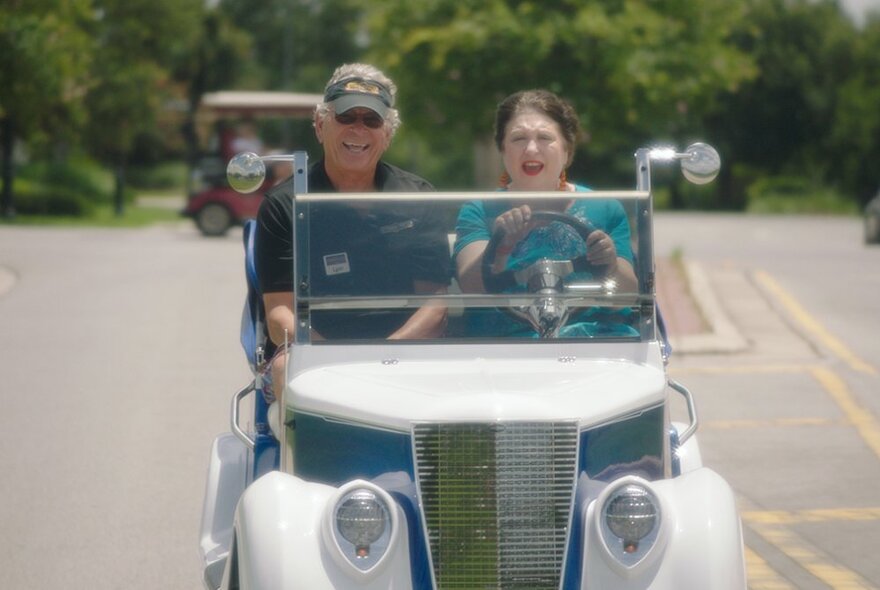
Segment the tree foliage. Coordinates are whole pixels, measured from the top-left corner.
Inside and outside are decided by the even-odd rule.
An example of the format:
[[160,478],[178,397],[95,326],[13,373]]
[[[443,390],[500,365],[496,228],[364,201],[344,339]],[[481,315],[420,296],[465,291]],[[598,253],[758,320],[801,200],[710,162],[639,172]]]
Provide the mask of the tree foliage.
[[85,90],[87,69],[90,63],[90,40],[81,27],[90,19],[87,0],[43,0],[37,1],[4,3],[0,8],[0,116],[14,118],[17,134],[26,138],[40,131],[47,132],[60,127],[71,128],[83,120],[82,97]]
[[841,102],[846,100],[844,91],[856,67],[853,39],[858,37],[855,26],[843,17],[834,1],[815,2],[780,0],[750,0],[745,18],[739,24],[731,42],[754,58],[760,75],[736,90],[719,92],[716,108],[705,117],[707,131],[727,156],[726,169],[722,177],[722,205],[728,208],[741,208],[744,204],[744,186],[761,174],[807,176],[816,183],[833,182],[840,177],[839,163],[832,159],[830,142]]
[[456,137],[476,137],[490,135],[495,106],[505,95],[520,89],[542,87],[558,92],[574,103],[589,133],[591,156],[601,159],[649,138],[674,137],[708,108],[718,89],[734,89],[757,74],[750,56],[727,42],[731,34],[732,14],[740,4],[707,0],[622,0],[601,2],[505,0],[474,1],[446,0],[389,0],[369,11],[370,58],[388,67],[400,84],[403,109],[410,123],[427,136],[441,128],[453,131]]
[[[190,117],[178,124],[188,139],[190,160],[196,158],[193,113],[203,93],[220,88],[279,89],[319,92],[336,65],[356,60],[373,62],[393,77],[398,86],[404,125],[388,157],[427,176],[440,188],[474,186],[475,146],[488,146],[495,107],[504,96],[520,89],[546,87],[569,99],[580,113],[586,134],[571,175],[598,187],[632,182],[632,150],[647,143],[669,141],[681,146],[696,138],[716,144],[725,162],[717,197],[700,203],[734,209],[743,208],[748,186],[761,177],[800,177],[866,200],[880,183],[876,165],[880,149],[880,16],[857,27],[844,17],[836,0],[425,0],[275,0],[218,0],[5,0],[0,6],[0,129],[2,139],[4,195],[11,193],[11,140],[17,136],[38,156],[43,145],[68,145],[121,170],[148,137],[157,142],[159,123],[172,105],[187,104]],[[686,205],[687,199],[674,188],[673,200]],[[0,205],[9,210],[8,196]]]
[[253,36],[253,53],[251,62],[245,71],[240,72],[239,84],[246,87],[313,92],[321,91],[327,79],[338,65],[353,60],[362,53],[358,41],[360,13],[354,0],[264,0],[257,5],[251,0],[221,0],[219,7],[240,29],[251,32]]
[[94,154],[113,163],[130,151],[136,136],[151,129],[155,125],[156,115],[168,95],[170,85],[169,66],[175,56],[194,51],[193,32],[198,30],[201,6],[201,0],[99,0],[95,6],[98,16],[91,34],[96,43],[93,75],[87,98],[91,114],[88,131],[89,143]]
[[86,1],[79,0],[41,0],[30,2],[11,2],[0,6],[0,136],[3,188],[0,204],[0,215],[9,216],[14,214],[12,195],[13,170],[12,151],[15,137],[36,141],[48,135],[59,136],[72,131],[82,122],[84,115],[81,100],[85,88],[86,74],[89,63],[88,38],[79,26],[89,18]]
[[856,196],[861,203],[865,203],[877,192],[880,181],[877,164],[880,160],[880,16],[868,22],[862,33],[854,38],[852,66],[848,76],[840,82],[831,118],[830,132],[825,144],[827,151],[819,156],[827,158],[825,166],[846,192]]
[[91,32],[95,45],[92,76],[86,99],[90,113],[87,138],[91,153],[114,167],[117,175],[116,208],[121,213],[125,166],[137,137],[155,128],[159,111],[170,98],[170,67],[176,57],[195,51],[192,33],[200,28],[202,0],[95,0],[96,15]]

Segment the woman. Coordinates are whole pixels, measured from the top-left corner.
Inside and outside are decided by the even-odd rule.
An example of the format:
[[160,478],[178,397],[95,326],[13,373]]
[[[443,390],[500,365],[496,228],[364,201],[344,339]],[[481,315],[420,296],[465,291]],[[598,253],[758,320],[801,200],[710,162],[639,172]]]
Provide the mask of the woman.
[[[520,269],[543,257],[572,258],[584,254],[594,268],[605,268],[604,276],[615,281],[619,292],[634,292],[638,287],[633,267],[629,225],[623,206],[616,200],[576,199],[574,193],[589,190],[566,180],[566,169],[572,162],[579,131],[579,120],[572,106],[553,93],[541,89],[517,92],[505,99],[496,110],[495,141],[501,154],[506,172],[502,175],[500,191],[558,191],[564,194],[558,200],[534,202],[514,199],[470,202],[462,206],[456,227],[457,237],[453,252],[460,286],[464,292],[485,293],[481,272],[484,251],[493,233],[500,228],[504,230],[505,237],[496,250],[493,270]],[[469,324],[470,331],[492,336],[512,334],[523,330],[523,324],[496,313],[474,316]],[[532,212],[546,210],[571,215],[595,227],[585,242],[566,224],[555,222],[541,226],[531,221]],[[579,335],[569,329],[561,335]]]

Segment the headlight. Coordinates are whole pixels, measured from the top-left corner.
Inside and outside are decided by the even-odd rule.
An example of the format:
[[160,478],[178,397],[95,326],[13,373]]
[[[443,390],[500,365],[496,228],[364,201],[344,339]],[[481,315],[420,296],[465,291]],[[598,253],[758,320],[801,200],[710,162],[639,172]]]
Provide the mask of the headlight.
[[658,508],[653,502],[648,491],[638,485],[630,484],[621,489],[605,506],[605,517],[607,525],[613,534],[623,540],[624,550],[629,553],[634,551],[639,541],[645,537],[655,528],[658,515]]
[[365,489],[360,489],[348,494],[336,508],[336,528],[340,535],[354,547],[358,558],[369,557],[371,545],[381,539],[387,528],[389,519],[388,510],[375,494]]
[[387,552],[395,537],[396,517],[395,507],[387,493],[367,482],[359,481],[343,487],[328,516],[328,522],[332,544],[345,561],[358,571],[364,573],[371,571],[382,559]]
[[633,482],[619,486],[606,497],[602,507],[600,528],[606,545],[612,554],[625,565],[630,566],[639,562],[648,552],[656,540],[660,526],[661,516],[660,503],[654,494],[644,484]]

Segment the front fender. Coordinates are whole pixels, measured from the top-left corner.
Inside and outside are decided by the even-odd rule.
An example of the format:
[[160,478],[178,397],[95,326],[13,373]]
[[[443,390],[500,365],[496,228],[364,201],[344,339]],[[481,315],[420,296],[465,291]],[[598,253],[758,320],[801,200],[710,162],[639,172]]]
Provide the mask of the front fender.
[[412,587],[409,557],[409,543],[403,510],[394,502],[391,507],[397,514],[398,529],[396,541],[388,548],[388,553],[376,570],[366,576],[349,565],[328,540],[325,522],[340,493],[340,488],[306,481],[291,475],[273,471],[258,479],[243,494],[236,511],[234,564],[231,559],[224,578],[224,588],[235,587],[231,577],[236,576],[241,590],[294,590],[351,589],[365,590],[394,589],[406,590]]
[[[660,501],[663,521],[660,534],[651,551],[638,563],[629,567],[622,565],[607,549],[600,533],[601,504],[604,494],[590,504],[586,516],[586,548],[582,563],[583,589],[612,588],[619,590],[746,590],[746,580],[741,525],[732,490],[723,478],[709,468],[699,468],[672,479],[641,483],[654,492]],[[612,482],[609,489],[617,486]]]

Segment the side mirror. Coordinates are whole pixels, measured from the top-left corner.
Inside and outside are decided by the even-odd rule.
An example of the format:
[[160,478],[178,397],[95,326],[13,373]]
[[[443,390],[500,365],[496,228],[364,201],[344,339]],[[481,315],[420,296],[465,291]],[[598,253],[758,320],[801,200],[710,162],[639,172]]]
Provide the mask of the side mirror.
[[703,143],[694,143],[687,148],[681,158],[681,165],[682,173],[687,180],[695,184],[705,184],[710,182],[715,179],[719,172],[721,164],[720,156],[716,150],[710,145]]
[[227,166],[227,179],[231,187],[236,191],[242,193],[251,193],[257,190],[265,182],[266,176],[266,167],[262,158],[253,152],[243,152],[234,156],[229,162]]
[[721,161],[719,154],[712,146],[704,143],[693,143],[683,152],[679,152],[673,147],[665,146],[650,148],[642,148],[636,151],[637,187],[640,190],[650,191],[651,181],[651,162],[665,163],[679,161],[683,175],[689,181],[695,184],[706,184],[715,179],[720,169]]

